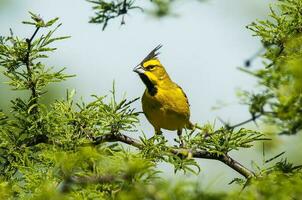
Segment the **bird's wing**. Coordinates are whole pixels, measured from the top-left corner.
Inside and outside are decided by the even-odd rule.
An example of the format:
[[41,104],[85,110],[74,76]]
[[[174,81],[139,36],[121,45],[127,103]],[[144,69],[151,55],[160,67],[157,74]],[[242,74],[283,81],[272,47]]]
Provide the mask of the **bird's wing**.
[[176,85],[181,91],[185,98],[188,105],[189,106],[190,106],[187,95],[185,93],[183,89],[177,84]]

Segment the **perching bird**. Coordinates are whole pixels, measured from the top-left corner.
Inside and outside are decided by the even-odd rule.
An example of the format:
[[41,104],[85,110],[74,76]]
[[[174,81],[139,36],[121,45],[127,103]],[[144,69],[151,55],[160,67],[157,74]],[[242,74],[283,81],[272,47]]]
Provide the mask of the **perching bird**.
[[181,136],[183,128],[187,128],[192,129],[194,125],[189,121],[190,115],[190,110],[188,100],[186,95],[180,86],[173,82],[166,71],[164,67],[160,62],[157,57],[160,54],[157,52],[163,45],[159,45],[149,53],[143,60],[140,64],[133,69],[134,72],[138,73],[138,74],[145,85],[146,89],[142,97],[142,105],[143,111],[145,115],[148,120],[153,126],[155,130],[155,134],[162,134],[161,129],[176,130],[180,140],[180,145],[183,146],[183,141]]

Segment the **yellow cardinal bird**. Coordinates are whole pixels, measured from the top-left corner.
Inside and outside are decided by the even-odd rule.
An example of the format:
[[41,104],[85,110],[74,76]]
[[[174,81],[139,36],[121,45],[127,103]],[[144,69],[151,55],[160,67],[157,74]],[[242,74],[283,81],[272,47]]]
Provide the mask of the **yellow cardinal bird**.
[[155,134],[162,134],[161,129],[176,130],[180,140],[180,145],[183,146],[183,141],[181,136],[183,128],[188,128],[192,130],[193,126],[189,119],[190,117],[190,110],[188,101],[187,97],[182,88],[172,81],[165,69],[156,56],[160,55],[157,51],[163,46],[159,45],[149,53],[143,60],[140,64],[132,70],[137,73],[145,85],[146,89],[142,97],[142,105],[143,111],[145,115],[148,120],[153,126],[155,130]]

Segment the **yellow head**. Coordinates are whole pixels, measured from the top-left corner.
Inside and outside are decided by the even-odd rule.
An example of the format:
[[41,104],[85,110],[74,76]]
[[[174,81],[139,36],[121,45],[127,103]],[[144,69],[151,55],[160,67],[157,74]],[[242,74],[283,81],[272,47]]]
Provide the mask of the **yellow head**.
[[162,47],[159,45],[149,53],[147,57],[136,67],[135,67],[133,71],[137,73],[140,77],[146,86],[148,90],[148,91],[151,95],[157,92],[157,87],[158,86],[162,84],[165,84],[165,81],[170,80],[169,76],[163,66],[157,58],[158,53],[157,50]]

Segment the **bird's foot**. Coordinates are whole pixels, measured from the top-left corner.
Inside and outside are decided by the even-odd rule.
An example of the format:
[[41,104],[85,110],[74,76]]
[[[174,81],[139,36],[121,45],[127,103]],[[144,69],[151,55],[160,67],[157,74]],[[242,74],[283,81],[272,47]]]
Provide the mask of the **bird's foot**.
[[[176,138],[173,140],[177,143],[179,143],[179,146],[178,147],[181,148],[185,148],[186,146],[184,140],[181,138],[176,139],[178,138]],[[178,145],[174,145],[176,148],[177,146]]]
[[147,140],[154,142],[155,141],[159,141],[164,140],[164,136],[161,134],[156,134]]
[[184,148],[185,146],[185,144],[182,138],[181,140],[180,138],[180,142],[179,146],[180,148]]

